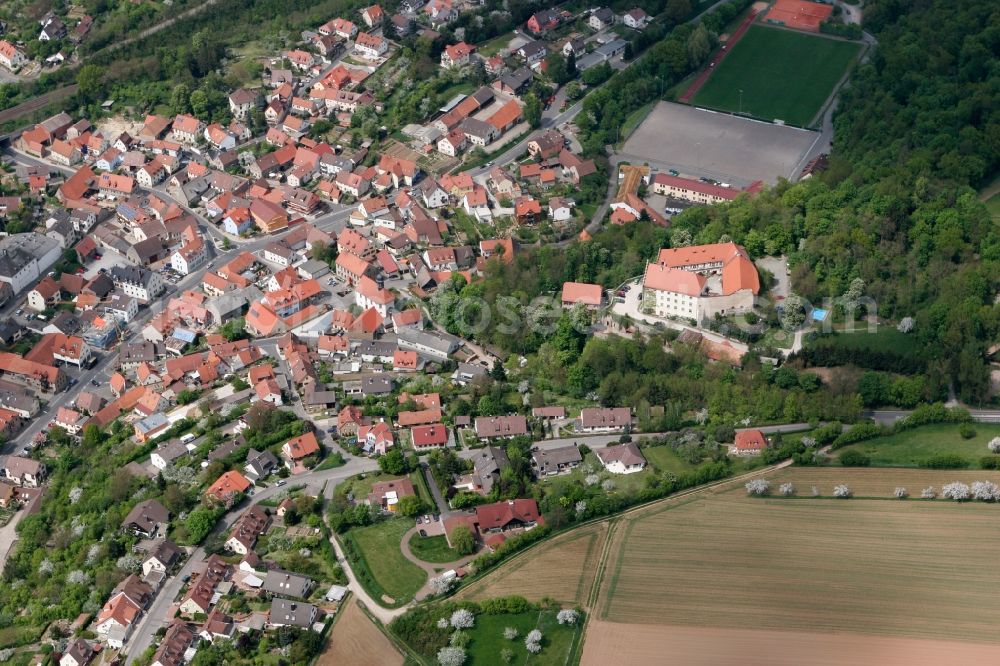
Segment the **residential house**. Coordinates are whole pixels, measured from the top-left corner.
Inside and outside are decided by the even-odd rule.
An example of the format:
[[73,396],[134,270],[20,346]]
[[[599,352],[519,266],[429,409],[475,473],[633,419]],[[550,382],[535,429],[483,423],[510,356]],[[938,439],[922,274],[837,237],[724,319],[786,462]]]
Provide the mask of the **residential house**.
[[562,289],[561,300],[563,307],[571,307],[578,304],[581,304],[588,308],[599,308],[603,303],[603,289],[600,285],[585,283],[565,282]]
[[359,33],[356,38],[354,46],[354,50],[361,56],[371,60],[375,60],[382,57],[388,50],[388,43],[383,37],[367,33]]
[[276,596],[272,601],[267,623],[272,627],[290,626],[305,629],[309,629],[318,618],[318,608],[308,603],[294,601]]
[[310,577],[274,569],[268,571],[261,589],[269,594],[281,595],[304,599],[308,597],[315,584]]
[[630,442],[603,448],[598,448],[593,450],[602,464],[609,472],[617,474],[630,474],[642,471],[647,464],[646,460],[635,443]]
[[228,550],[239,555],[245,555],[252,552],[259,536],[265,535],[271,523],[271,518],[267,510],[258,505],[252,505],[240,517],[236,522],[225,545]]
[[535,34],[542,34],[554,29],[560,25],[562,18],[558,9],[547,9],[535,13],[526,21],[526,26],[529,31]]
[[617,408],[582,408],[580,420],[582,431],[587,433],[614,432],[626,431],[631,427],[632,417],[630,409],[626,407]]
[[166,632],[152,658],[151,666],[182,666],[187,663],[186,654],[194,643],[197,637],[187,623],[179,619],[175,619]]
[[456,44],[446,46],[442,52],[441,57],[441,66],[446,69],[453,69],[468,65],[472,55],[476,50],[475,46],[467,44],[463,41]]
[[568,473],[582,463],[583,458],[577,446],[573,445],[551,449],[536,449],[532,451],[532,463],[538,477],[557,475]]
[[604,7],[593,10],[588,20],[588,26],[596,31],[604,30],[612,26],[615,21],[615,16],[612,10],[606,7]]
[[761,430],[754,429],[736,431],[734,442],[729,448],[730,454],[741,456],[751,456],[760,455],[768,445],[767,438]]
[[0,65],[12,71],[16,71],[28,61],[25,55],[15,46],[7,40],[0,40]]
[[433,423],[425,425],[415,425],[410,430],[411,442],[416,452],[446,447],[449,439],[449,432],[447,427],[441,423]]
[[268,450],[258,451],[254,449],[250,449],[247,456],[247,460],[244,469],[247,478],[254,482],[267,477],[278,469],[279,463],[278,459]]
[[393,433],[391,427],[383,421],[370,425],[359,426],[357,436],[359,442],[366,454],[373,455],[383,455],[387,453],[389,449],[393,447],[395,443]]
[[477,436],[480,440],[487,441],[491,439],[510,438],[529,434],[527,419],[521,415],[509,415],[511,416],[476,417],[474,425]]
[[310,456],[317,455],[320,451],[320,446],[315,434],[311,432],[294,438],[286,442],[282,446],[282,454],[286,461],[286,465],[290,468]]
[[79,638],[72,641],[67,647],[59,661],[59,666],[88,666],[95,653],[94,649],[85,639]]
[[245,89],[237,89],[228,96],[229,104],[232,115],[238,119],[245,119],[256,106],[259,98],[257,92]]
[[384,12],[379,5],[373,5],[366,8],[361,12],[362,18],[370,29],[381,25],[384,20],[385,16]]
[[511,72],[502,75],[492,83],[492,87],[497,90],[512,95],[518,95],[525,91],[532,80],[533,76],[531,70],[527,67],[521,67]]
[[490,445],[476,452],[473,458],[474,471],[472,475],[474,480],[474,491],[484,495],[489,495],[494,487],[500,480],[502,471],[510,467],[510,462],[506,454],[502,449]]
[[171,263],[174,270],[182,275],[187,275],[196,270],[208,260],[208,255],[206,245],[200,236],[196,236],[179,248],[171,257]]
[[517,56],[529,66],[542,61],[548,54],[548,50],[544,43],[537,41],[529,41],[520,47],[516,51]]
[[149,301],[161,294],[165,287],[163,280],[159,274],[138,266],[113,266],[110,272],[115,288],[122,291],[128,296],[145,301]]
[[156,571],[162,573],[167,573],[180,559],[183,553],[180,547],[172,541],[168,539],[161,539],[154,543],[148,552],[142,564],[142,568],[144,576],[149,576],[150,572]]
[[47,469],[44,463],[21,456],[11,455],[6,458],[2,469],[3,476],[16,485],[32,488],[39,487],[47,475]]
[[203,132],[205,125],[198,119],[192,116],[184,114],[178,114],[175,118],[172,125],[172,134],[174,139],[182,143],[196,144],[199,137]]
[[448,156],[455,157],[461,153],[466,147],[468,143],[465,132],[457,128],[452,130],[446,135],[438,140],[437,147],[438,151]]
[[27,294],[27,306],[37,312],[41,312],[55,305],[61,300],[62,294],[61,289],[58,283],[50,277],[46,276]]
[[232,506],[235,502],[236,498],[249,490],[252,485],[244,476],[234,471],[227,471],[216,480],[205,492],[206,497],[224,504],[227,508]]
[[367,502],[369,506],[377,508],[385,513],[397,513],[399,500],[405,497],[417,496],[414,487],[409,478],[404,477],[374,483],[367,497]]
[[637,7],[626,12],[623,17],[623,23],[630,28],[637,30],[643,30],[647,25],[650,20],[650,18],[645,11]]

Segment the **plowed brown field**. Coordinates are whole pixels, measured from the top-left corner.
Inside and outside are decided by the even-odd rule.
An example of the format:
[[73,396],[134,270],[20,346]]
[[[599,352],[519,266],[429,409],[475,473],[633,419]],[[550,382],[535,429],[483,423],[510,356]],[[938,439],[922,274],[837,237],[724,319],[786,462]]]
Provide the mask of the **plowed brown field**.
[[571,532],[540,545],[529,553],[492,572],[465,588],[458,594],[459,598],[477,600],[506,595],[519,595],[534,601],[549,597],[566,604],[584,603],[589,595],[593,584],[595,571],[608,529],[608,522],[600,522]]

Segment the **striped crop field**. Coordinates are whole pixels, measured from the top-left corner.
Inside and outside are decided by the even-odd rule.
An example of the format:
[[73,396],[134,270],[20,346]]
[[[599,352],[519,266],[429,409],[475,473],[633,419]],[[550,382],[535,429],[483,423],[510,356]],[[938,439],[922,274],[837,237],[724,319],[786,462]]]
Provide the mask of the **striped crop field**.
[[542,543],[524,555],[504,564],[461,590],[457,597],[461,599],[481,600],[505,595],[520,595],[534,602],[549,597],[566,604],[584,603],[590,594],[594,579],[594,571],[603,548],[608,529],[608,522],[600,522],[580,528]]
[[[642,514],[616,529],[594,618],[610,622],[815,632],[831,632],[998,643],[995,627],[1000,620],[1000,570],[993,565],[1000,542],[1000,505],[891,498],[895,486],[906,486],[915,497],[923,487],[955,481],[1000,480],[998,473],[921,470],[788,468],[772,474],[772,488],[787,480],[796,484],[799,498],[749,498],[741,488],[718,494],[702,494],[697,500]],[[854,490],[855,499],[811,498],[813,484],[826,496],[841,482]]]

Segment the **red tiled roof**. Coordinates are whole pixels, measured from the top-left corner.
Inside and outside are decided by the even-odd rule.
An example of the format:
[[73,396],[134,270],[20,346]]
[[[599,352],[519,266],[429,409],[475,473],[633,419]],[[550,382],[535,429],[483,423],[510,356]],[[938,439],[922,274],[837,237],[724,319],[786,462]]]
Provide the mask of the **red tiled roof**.
[[563,284],[562,295],[562,302],[565,304],[575,304],[580,303],[590,306],[600,306],[602,301],[602,288],[600,285],[585,283],[567,282]]
[[734,443],[734,447],[738,450],[761,450],[767,447],[767,440],[765,435],[759,430],[741,430],[736,433]]
[[514,499],[476,507],[476,515],[480,530],[484,531],[492,529],[502,529],[512,522],[517,521],[528,523],[533,522],[537,523],[541,522],[541,518],[536,501],[532,499]]
[[705,277],[697,273],[669,267],[658,264],[650,263],[647,267],[643,283],[644,287],[662,291],[681,293],[690,296],[699,296],[702,292],[707,281]]

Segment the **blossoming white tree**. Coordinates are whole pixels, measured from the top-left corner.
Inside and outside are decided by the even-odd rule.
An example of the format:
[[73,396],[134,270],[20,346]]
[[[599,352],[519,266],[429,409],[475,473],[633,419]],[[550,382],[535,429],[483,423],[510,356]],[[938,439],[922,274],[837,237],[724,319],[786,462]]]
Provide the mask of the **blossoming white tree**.
[[451,588],[455,580],[439,576],[430,579],[429,586],[432,593],[436,595],[442,595],[447,593]]
[[973,498],[977,500],[992,502],[1000,499],[1000,488],[994,483],[990,481],[976,481],[971,484],[971,493]]
[[576,610],[570,609],[563,609],[558,612],[557,616],[557,620],[560,625],[564,624],[573,625],[579,620],[579,614]]
[[504,638],[508,640],[514,640],[518,637],[519,633],[517,629],[513,627],[505,627],[503,634]]
[[533,654],[538,654],[541,650],[541,646],[542,634],[537,628],[528,633],[525,639],[525,646],[528,651]]
[[987,446],[990,451],[994,453],[1000,453],[1000,436],[991,439]]
[[897,331],[903,333],[908,333],[913,330],[915,325],[915,321],[913,317],[909,316],[902,318],[897,326]]
[[894,496],[899,499],[904,499],[908,497],[908,493],[905,487],[896,487],[894,490]]
[[437,654],[437,660],[441,666],[462,666],[466,660],[466,654],[464,649],[459,647],[444,647],[439,650]]
[[467,609],[460,609],[453,612],[450,620],[451,626],[457,629],[471,628],[474,623],[474,616],[472,612]]
[[844,484],[842,484],[835,487],[833,491],[834,497],[839,498],[851,498],[852,493],[849,487]]
[[971,493],[971,489],[967,484],[959,482],[953,482],[942,486],[942,496],[947,499],[951,499],[957,501],[964,501],[969,499]]
[[790,496],[794,495],[795,491],[795,487],[793,483],[789,482],[784,482],[779,487],[779,493],[783,496]]
[[748,495],[762,496],[767,494],[769,492],[770,484],[768,480],[764,479],[754,479],[744,484]]
[[932,499],[936,498],[936,494],[935,490],[933,486],[922,489],[921,498],[926,499]]

